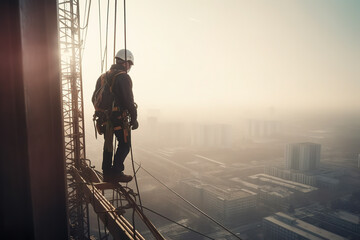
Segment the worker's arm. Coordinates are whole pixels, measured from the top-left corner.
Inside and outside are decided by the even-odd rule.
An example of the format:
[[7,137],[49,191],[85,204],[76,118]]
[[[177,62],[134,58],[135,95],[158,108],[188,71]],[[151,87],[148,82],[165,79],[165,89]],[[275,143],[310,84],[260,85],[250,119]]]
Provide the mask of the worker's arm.
[[94,104],[96,96],[96,92],[100,89],[101,83],[101,77],[99,77],[96,83],[96,86],[92,96],[92,100],[93,104]]
[[136,121],[137,123],[137,110],[134,103],[134,98],[132,88],[132,81],[129,75],[127,74],[120,74],[116,79],[116,83],[115,81],[116,86],[114,86],[113,91],[115,95],[116,100],[120,107],[129,111],[131,118],[131,124],[135,124]]

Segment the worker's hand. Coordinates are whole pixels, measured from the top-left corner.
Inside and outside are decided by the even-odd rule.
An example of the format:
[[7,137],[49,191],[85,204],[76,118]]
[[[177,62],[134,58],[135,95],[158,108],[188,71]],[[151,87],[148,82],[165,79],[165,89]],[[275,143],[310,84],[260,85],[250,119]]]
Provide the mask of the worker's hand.
[[138,128],[139,126],[139,124],[137,120],[136,120],[131,124],[132,126],[132,130],[134,130]]

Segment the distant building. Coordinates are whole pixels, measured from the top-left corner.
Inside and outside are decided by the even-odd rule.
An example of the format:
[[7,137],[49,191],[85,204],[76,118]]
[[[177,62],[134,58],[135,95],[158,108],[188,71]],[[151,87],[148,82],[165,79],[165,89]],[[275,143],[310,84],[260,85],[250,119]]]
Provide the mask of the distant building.
[[192,131],[191,138],[191,145],[201,147],[231,147],[233,143],[233,131],[231,125],[221,124],[195,124]]
[[334,189],[338,188],[340,181],[336,178],[343,176],[345,173],[344,169],[337,169],[333,170],[325,169],[318,169],[314,171],[310,171],[304,172],[297,170],[293,170],[285,169],[277,167],[270,166],[266,166],[264,169],[264,173],[273,176],[287,180],[289,180],[300,183],[317,187],[322,188]]
[[245,213],[255,209],[256,207],[256,193],[248,190],[242,189],[225,189],[215,186],[201,183],[198,179],[190,179],[188,180],[184,180],[181,182],[181,186],[183,194],[188,200],[219,220],[224,221],[230,221],[233,219],[235,219]]
[[253,138],[267,138],[274,137],[279,134],[280,130],[281,127],[280,122],[272,120],[258,120],[250,119],[252,120],[248,120],[248,124],[247,133],[248,137]]
[[249,176],[249,179],[251,179],[257,183],[259,184],[268,185],[276,187],[280,187],[288,189],[290,191],[303,194],[307,194],[317,190],[317,188],[312,186],[292,181],[288,180],[285,180],[280,178],[265,174],[257,174],[255,175]]
[[343,211],[335,211],[337,212],[325,213],[327,212],[322,212],[318,214],[318,217],[324,221],[325,221],[334,228],[335,225],[336,227],[337,228],[341,228],[338,230],[340,234],[341,230],[346,230],[352,233],[353,237],[355,237],[360,238],[360,218],[359,216],[349,212]]
[[299,209],[297,209],[296,214],[301,217],[303,221],[310,222],[322,228],[338,235],[344,237],[348,239],[360,239],[360,215],[344,211],[336,211],[317,204],[309,206]]
[[290,206],[294,196],[294,192],[287,189],[283,187],[278,186],[262,185],[251,183],[247,181],[242,180],[237,177],[230,179],[233,181],[239,183],[243,187],[257,193],[257,198],[258,202],[260,202],[277,209],[288,210]]
[[310,224],[281,212],[279,212],[263,219],[263,224],[265,231],[266,239],[271,240],[320,240],[324,239],[339,240],[343,240],[347,239],[340,236],[325,230],[314,225]]
[[291,204],[291,203],[294,193],[282,187],[274,187],[267,185],[259,187],[257,194],[258,193],[258,200],[272,207],[279,208],[283,210],[288,210]]
[[287,169],[297,170],[304,171],[314,170],[318,168],[320,161],[320,157],[321,145],[314,143],[307,142],[303,143],[288,144],[285,149],[285,165]]
[[265,167],[264,169],[264,173],[273,176],[292,181],[304,184],[313,186],[317,186],[317,177],[312,174],[308,174],[300,172],[296,172],[291,170],[286,169],[282,169],[275,167]]

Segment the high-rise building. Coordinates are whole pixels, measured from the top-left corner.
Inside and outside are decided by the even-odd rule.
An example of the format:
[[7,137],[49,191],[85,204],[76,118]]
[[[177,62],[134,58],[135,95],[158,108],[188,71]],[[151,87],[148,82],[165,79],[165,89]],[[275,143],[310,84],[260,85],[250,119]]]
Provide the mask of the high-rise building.
[[287,169],[298,170],[302,171],[315,170],[319,166],[320,158],[321,145],[314,143],[306,142],[304,143],[300,143],[288,144],[285,149],[285,164]]

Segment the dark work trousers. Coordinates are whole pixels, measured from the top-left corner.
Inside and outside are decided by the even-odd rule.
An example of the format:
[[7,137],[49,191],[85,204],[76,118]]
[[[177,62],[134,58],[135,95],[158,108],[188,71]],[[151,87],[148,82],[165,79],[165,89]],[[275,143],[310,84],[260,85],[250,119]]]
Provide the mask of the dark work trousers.
[[120,130],[113,131],[117,139],[118,145],[115,153],[113,165],[112,164],[112,160],[113,152],[108,152],[104,146],[103,155],[103,160],[102,165],[103,173],[105,174],[109,174],[113,173],[117,174],[123,171],[124,169],[124,162],[129,152],[131,143],[130,140],[131,139],[129,130],[129,136],[127,137],[127,141],[125,141],[124,136],[124,132],[122,129]]

